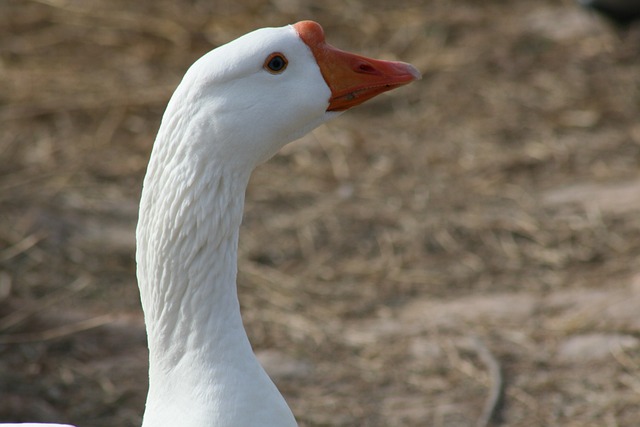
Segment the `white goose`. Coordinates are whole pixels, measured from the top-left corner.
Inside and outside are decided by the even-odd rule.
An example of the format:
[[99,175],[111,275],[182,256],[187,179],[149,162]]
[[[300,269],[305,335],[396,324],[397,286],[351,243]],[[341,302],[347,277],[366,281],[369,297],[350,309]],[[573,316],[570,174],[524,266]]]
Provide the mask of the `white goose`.
[[255,357],[243,326],[236,289],[238,235],[243,213],[244,195],[250,175],[256,166],[270,158],[283,146],[347,109],[386,91],[420,78],[420,73],[410,64],[370,59],[341,51],[327,44],[321,26],[310,20],[289,26],[257,30],[210,52],[193,64],[171,98],[163,118],[153,149],[143,187],[137,231],[137,274],[147,330],[150,356],[149,389],[142,427],[179,426],[190,427],[233,426],[290,427],[298,425],[284,399]]

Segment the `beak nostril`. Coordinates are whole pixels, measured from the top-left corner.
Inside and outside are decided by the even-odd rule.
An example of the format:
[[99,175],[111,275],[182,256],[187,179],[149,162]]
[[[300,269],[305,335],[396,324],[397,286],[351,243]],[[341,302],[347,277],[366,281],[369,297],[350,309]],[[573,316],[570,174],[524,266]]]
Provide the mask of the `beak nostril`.
[[376,74],[377,72],[377,70],[371,65],[367,63],[360,63],[360,65],[358,67],[358,71],[362,73],[371,74]]

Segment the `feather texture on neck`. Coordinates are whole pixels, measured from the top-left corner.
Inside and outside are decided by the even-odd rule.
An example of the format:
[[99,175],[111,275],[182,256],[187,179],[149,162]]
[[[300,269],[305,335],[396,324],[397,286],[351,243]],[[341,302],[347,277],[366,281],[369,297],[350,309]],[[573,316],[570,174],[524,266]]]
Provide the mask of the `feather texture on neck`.
[[245,192],[251,170],[244,171],[218,161],[189,138],[198,138],[198,123],[193,123],[195,130],[187,126],[183,135],[178,135],[170,128],[161,130],[155,144],[144,184],[137,235],[138,246],[137,257],[139,284],[147,329],[150,354],[150,385],[143,427],[167,425],[167,419],[175,419],[175,425],[195,426],[226,425],[258,425],[272,417],[276,424],[288,419],[290,425],[296,425],[293,416],[281,395],[255,358],[242,323],[236,289],[238,233],[242,218]]

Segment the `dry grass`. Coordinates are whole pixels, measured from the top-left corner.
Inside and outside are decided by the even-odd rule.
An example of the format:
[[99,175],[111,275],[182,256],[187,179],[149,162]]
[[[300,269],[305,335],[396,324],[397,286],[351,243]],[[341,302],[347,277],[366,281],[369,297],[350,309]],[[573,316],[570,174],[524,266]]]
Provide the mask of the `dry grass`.
[[[577,8],[572,1],[395,1],[262,1],[6,0],[0,4],[0,397],[0,421],[66,421],[82,426],[139,426],[146,389],[146,346],[134,275],[134,230],[141,179],[164,105],[188,65],[207,50],[255,28],[313,18],[323,24],[331,44],[370,55],[412,62],[425,72],[424,80],[360,107],[291,146],[256,172],[249,187],[242,235],[239,286],[245,321],[254,346],[304,426],[455,426],[492,424],[514,426],[635,426],[640,418],[640,197],[640,124],[640,43],[631,35],[620,38],[606,24]],[[494,408],[486,406],[490,396],[503,402]]]

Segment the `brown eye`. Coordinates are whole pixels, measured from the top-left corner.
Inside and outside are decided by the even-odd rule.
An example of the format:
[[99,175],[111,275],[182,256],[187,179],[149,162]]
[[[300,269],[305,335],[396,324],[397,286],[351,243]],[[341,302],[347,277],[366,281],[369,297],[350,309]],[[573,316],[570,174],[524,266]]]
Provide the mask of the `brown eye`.
[[264,68],[268,71],[273,74],[277,74],[281,73],[286,69],[288,62],[284,55],[278,52],[269,55],[265,61]]

